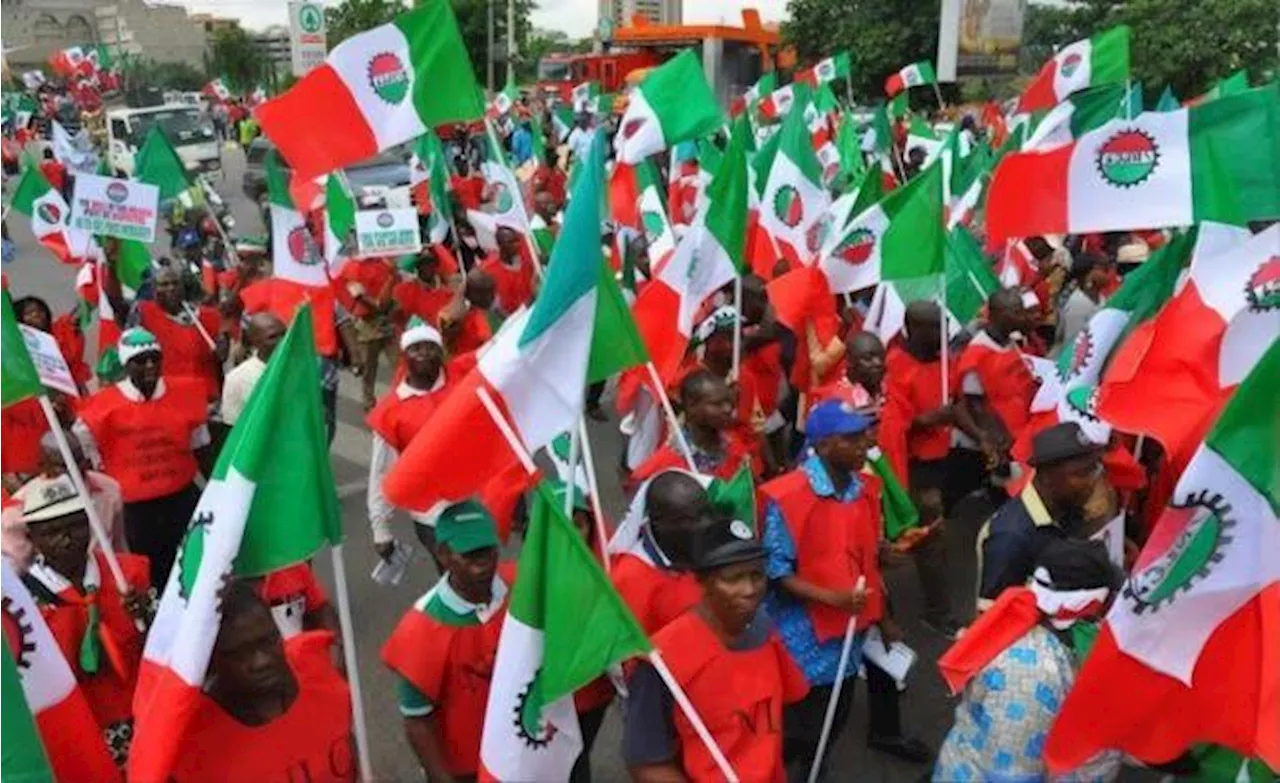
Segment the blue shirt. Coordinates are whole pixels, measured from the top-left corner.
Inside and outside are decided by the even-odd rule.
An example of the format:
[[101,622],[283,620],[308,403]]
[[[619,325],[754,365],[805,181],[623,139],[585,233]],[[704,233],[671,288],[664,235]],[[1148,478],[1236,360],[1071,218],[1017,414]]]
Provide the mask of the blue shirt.
[[[766,550],[766,574],[771,583],[765,601],[765,605],[777,628],[784,644],[811,686],[831,685],[835,680],[842,648],[841,637],[819,643],[804,602],[792,596],[781,587],[780,580],[796,573],[797,555],[796,548],[778,505],[771,501],[766,504],[763,543]],[[837,494],[835,487],[819,457],[811,451],[800,465],[817,497],[832,498],[843,504],[849,504],[858,500],[862,493],[862,483],[855,474],[843,493]],[[855,636],[853,651],[845,673],[846,679],[855,675],[860,663],[862,632]]]
[[513,133],[511,137],[511,148],[515,164],[518,166],[529,160],[532,156],[532,135],[525,127],[519,126]]

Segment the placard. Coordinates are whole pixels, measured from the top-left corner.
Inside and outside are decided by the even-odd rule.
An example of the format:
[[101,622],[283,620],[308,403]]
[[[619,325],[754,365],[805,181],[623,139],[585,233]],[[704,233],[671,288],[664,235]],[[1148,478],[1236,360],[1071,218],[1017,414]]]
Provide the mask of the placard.
[[421,245],[417,215],[413,208],[361,210],[356,213],[357,248],[360,256],[395,256],[419,252]]
[[159,188],[134,180],[126,180],[81,173],[74,178],[74,188],[70,220],[71,228],[95,234],[152,243],[155,239],[159,197]]
[[46,387],[79,397],[79,391],[68,365],[52,335],[24,324],[18,324],[26,346],[41,382]]

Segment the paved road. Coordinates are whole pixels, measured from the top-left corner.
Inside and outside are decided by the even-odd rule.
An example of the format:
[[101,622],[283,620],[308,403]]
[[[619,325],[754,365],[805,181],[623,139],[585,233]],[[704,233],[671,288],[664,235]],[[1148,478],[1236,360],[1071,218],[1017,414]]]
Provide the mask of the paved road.
[[[344,373],[340,390],[337,434],[332,450],[333,468],[340,495],[347,534],[343,555],[353,607],[354,630],[373,760],[379,781],[421,781],[421,774],[404,738],[394,700],[393,680],[378,659],[378,651],[404,610],[438,578],[425,555],[399,587],[381,588],[368,578],[376,562],[364,508],[370,439],[363,422],[358,380]],[[932,662],[946,648],[945,640],[916,623],[922,600],[912,561],[905,561],[891,565],[886,575],[908,642],[921,656],[901,703],[905,729],[936,749],[950,725],[953,705]],[[74,269],[61,266],[35,242],[24,219],[16,215],[7,222],[18,250],[15,262],[5,269],[15,295],[35,294],[45,297],[58,313],[72,305]],[[855,780],[867,783],[913,781],[924,775],[926,770],[866,749],[865,688],[859,686],[856,706],[848,728],[832,751],[839,780]],[[947,529],[951,576],[957,610],[964,612],[962,596],[970,595],[974,577],[973,542],[982,509],[969,507]],[[624,501],[615,469],[620,442],[615,423],[594,424],[590,426],[606,513],[616,521],[624,512]],[[214,182],[231,204],[239,235],[263,233],[260,215],[239,188],[244,159],[237,147],[224,151],[225,176]],[[627,779],[619,758],[620,710],[615,706],[609,713],[593,754],[595,780],[609,782]],[[328,556],[316,560],[321,579],[332,589],[332,570]],[[414,542],[408,517],[398,520],[404,541]]]

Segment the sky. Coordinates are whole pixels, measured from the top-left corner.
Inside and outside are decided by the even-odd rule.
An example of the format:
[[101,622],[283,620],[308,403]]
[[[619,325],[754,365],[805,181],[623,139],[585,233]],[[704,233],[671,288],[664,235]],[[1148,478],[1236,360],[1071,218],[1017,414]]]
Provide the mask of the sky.
[[[179,0],[180,4],[195,12],[207,12],[220,16],[238,19],[244,27],[257,30],[276,24],[284,25],[288,22],[287,0]],[[552,30],[560,30],[575,38],[585,37],[595,29],[597,17],[597,0],[535,0],[539,7],[530,17],[534,27]],[[741,18],[740,12],[743,7],[756,7],[765,21],[780,21],[785,15],[786,0],[684,0],[684,20],[685,24],[722,22],[730,24],[740,24]],[[502,0],[495,0],[499,14],[506,7]],[[328,0],[325,4],[337,4],[337,0]]]

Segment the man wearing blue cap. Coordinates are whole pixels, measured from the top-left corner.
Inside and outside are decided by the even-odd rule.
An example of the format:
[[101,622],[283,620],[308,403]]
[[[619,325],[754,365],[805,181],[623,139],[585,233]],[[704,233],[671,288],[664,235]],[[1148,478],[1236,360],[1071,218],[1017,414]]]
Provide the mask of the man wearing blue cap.
[[[845,631],[850,618],[856,618],[857,640],[872,625],[880,623],[884,614],[885,592],[878,561],[881,520],[879,479],[861,472],[875,439],[876,416],[868,409],[858,409],[847,397],[824,400],[812,408],[805,423],[808,445],[796,469],[760,487],[764,502],[763,542],[767,553],[766,572],[771,584],[767,604],[787,648],[805,674],[811,689],[807,697],[787,710],[784,752],[789,774],[804,776],[816,753],[824,715],[836,679]],[[835,740],[847,719],[853,688],[841,688],[831,741]],[[857,646],[845,670],[846,679],[858,672]]]
[[493,516],[478,501],[467,500],[444,509],[436,525],[436,555],[446,574],[406,613],[381,651],[383,660],[398,676],[397,695],[407,737],[430,781],[474,778],[478,768],[482,731],[501,626],[506,612],[509,588],[514,578],[513,570],[499,569],[499,543]]

